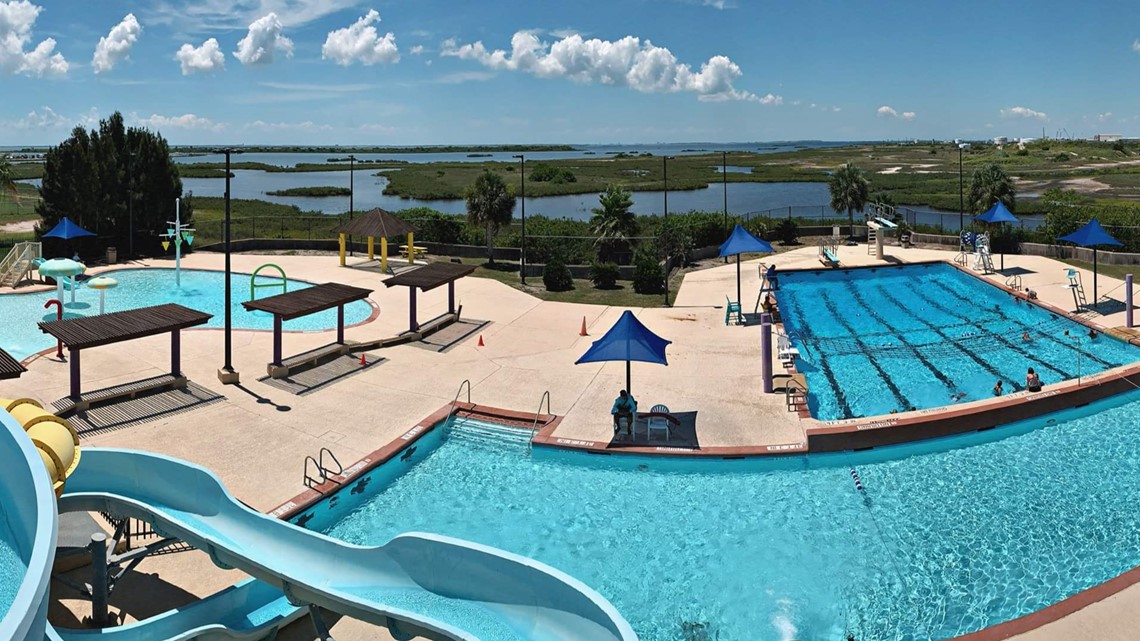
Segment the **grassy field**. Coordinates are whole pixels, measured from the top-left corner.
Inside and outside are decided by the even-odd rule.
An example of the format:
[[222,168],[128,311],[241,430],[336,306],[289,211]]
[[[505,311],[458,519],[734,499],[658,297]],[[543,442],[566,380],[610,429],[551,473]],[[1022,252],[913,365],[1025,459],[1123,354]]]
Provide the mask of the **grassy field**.
[[39,201],[38,193],[35,187],[21,183],[17,183],[17,196],[13,196],[9,191],[0,192],[0,225],[27,220],[36,219],[35,208]]
[[[618,288],[607,290],[595,288],[589,280],[581,279],[574,279],[574,289],[566,292],[548,292],[543,285],[541,276],[528,277],[526,287],[519,283],[518,265],[514,265],[512,270],[506,262],[498,268],[487,268],[483,259],[464,258],[462,263],[478,266],[472,276],[493,279],[525,292],[543,300],[600,305],[638,307],[663,307],[663,294],[639,294],[634,291],[630,281],[618,281]],[[670,281],[671,300],[673,298],[683,279],[684,271],[675,271]]]

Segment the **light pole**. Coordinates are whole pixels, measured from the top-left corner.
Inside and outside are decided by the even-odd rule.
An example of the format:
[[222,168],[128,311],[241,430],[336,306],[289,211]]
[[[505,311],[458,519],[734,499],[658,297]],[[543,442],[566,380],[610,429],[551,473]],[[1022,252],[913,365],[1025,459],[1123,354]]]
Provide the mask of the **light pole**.
[[134,194],[133,185],[133,159],[135,155],[135,151],[131,150],[128,153],[128,175],[127,179],[128,187],[128,206],[129,214],[128,247],[128,256],[133,260],[135,256],[134,251],[134,230],[133,207]]
[[962,156],[965,145],[964,143],[958,143],[959,159],[960,197],[959,224],[959,236],[964,229],[964,203],[963,180],[963,171]]
[[669,307],[669,279],[671,260],[669,248],[668,207],[668,191],[667,168],[667,161],[674,157],[668,156],[663,156],[663,182],[664,192],[663,208],[664,212],[663,223],[663,245],[665,257],[664,280],[664,306]]
[[520,248],[520,285],[526,285],[526,229],[525,206],[525,154],[518,154],[511,157],[519,159],[520,165],[520,185],[521,207],[521,216],[522,224]]
[[231,155],[242,152],[230,147],[214,151],[225,155],[225,196],[224,233],[225,274],[224,289],[224,364],[222,369],[218,371],[219,380],[224,384],[236,384],[240,382],[240,374],[234,370],[232,364],[232,342],[231,241]]
[[[350,165],[350,195],[349,216],[350,222],[353,218],[354,204],[354,170],[355,156],[351,154],[349,155]],[[351,235],[348,238],[349,256],[354,256]]]
[[[724,231],[726,238],[729,232],[728,221],[728,209],[727,186],[727,152],[722,150],[722,177],[724,197]],[[728,257],[724,256],[724,263],[728,264]]]

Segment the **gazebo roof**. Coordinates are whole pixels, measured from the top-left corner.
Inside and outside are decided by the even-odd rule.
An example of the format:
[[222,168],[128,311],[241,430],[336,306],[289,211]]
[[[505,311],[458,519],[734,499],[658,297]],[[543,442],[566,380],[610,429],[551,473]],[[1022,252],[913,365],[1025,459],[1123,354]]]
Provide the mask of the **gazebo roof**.
[[413,225],[380,208],[375,208],[337,227],[334,231],[350,235],[372,237],[391,237],[404,235],[417,232],[417,228]]

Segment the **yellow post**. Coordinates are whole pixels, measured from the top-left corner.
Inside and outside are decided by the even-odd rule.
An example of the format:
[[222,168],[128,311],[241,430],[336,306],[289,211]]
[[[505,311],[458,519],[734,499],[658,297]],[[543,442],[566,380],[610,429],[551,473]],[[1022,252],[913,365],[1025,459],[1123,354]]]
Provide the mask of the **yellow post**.
[[407,234],[408,252],[408,259],[409,265],[415,264],[414,263],[415,252],[414,247],[414,233],[410,232]]
[[339,235],[339,252],[340,266],[344,267],[346,264],[346,234],[342,232]]
[[387,271],[387,260],[388,254],[387,241],[386,237],[381,237],[381,271]]
[[368,259],[373,261],[374,257],[374,238],[371,236],[369,236],[367,241],[368,253]]

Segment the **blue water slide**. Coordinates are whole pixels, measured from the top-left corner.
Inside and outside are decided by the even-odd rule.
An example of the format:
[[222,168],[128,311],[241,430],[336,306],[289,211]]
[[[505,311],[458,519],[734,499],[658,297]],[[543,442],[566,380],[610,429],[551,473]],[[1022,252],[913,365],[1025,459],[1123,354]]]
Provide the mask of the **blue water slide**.
[[108,511],[150,522],[158,533],[179,538],[207,553],[218,567],[238,569],[282,591],[294,603],[314,605],[389,629],[396,638],[420,636],[438,640],[481,641],[636,641],[636,634],[611,604],[588,586],[537,561],[474,543],[431,534],[410,533],[397,536],[381,547],[362,547],[342,542],[251,510],[235,499],[209,470],[190,463],[155,454],[119,449],[88,449],[59,502],[60,511]]

